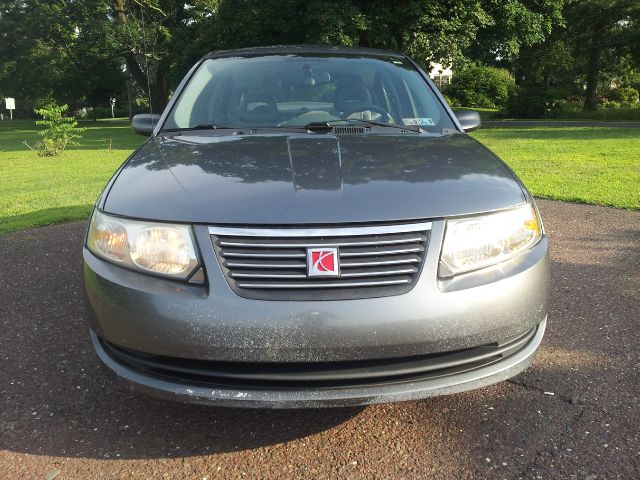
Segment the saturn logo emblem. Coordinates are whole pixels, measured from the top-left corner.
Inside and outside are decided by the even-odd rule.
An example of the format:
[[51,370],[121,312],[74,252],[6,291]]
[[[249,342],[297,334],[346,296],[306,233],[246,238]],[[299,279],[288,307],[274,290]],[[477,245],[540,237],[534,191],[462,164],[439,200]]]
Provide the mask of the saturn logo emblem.
[[307,258],[308,276],[311,277],[317,276],[334,277],[339,277],[339,265],[338,248],[309,248],[307,251]]

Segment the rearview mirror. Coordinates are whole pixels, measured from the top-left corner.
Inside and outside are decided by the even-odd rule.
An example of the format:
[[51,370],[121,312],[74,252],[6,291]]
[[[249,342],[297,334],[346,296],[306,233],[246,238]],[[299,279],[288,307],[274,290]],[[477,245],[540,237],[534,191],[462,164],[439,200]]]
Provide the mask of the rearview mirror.
[[141,135],[148,136],[152,134],[154,129],[160,118],[160,115],[156,114],[138,114],[133,117],[131,126],[134,131],[135,132]]
[[460,124],[465,132],[472,131],[480,127],[481,125],[481,119],[479,114],[477,111],[469,110],[458,110],[454,112]]
[[283,83],[286,85],[290,85],[296,87],[311,87],[323,85],[331,82],[331,75],[327,70],[313,69],[313,70],[309,68],[301,72],[297,72],[293,73],[289,72],[283,74]]

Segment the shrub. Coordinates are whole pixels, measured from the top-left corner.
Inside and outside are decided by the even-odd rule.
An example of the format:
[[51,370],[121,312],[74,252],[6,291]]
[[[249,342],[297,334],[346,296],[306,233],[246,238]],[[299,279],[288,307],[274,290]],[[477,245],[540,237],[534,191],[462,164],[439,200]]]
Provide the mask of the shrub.
[[99,106],[95,107],[93,107],[93,111],[89,114],[90,118],[94,118],[100,119],[111,118],[111,107]]
[[515,79],[507,70],[477,65],[468,67],[460,72],[454,73],[451,84],[447,90],[447,94],[456,105],[461,105],[465,107],[488,108],[499,109],[505,107],[515,88]]
[[640,108],[620,107],[622,108],[604,108],[593,111],[583,111],[581,104],[577,109],[573,106],[569,109],[565,106],[559,111],[554,110],[550,118],[583,120],[612,121],[640,121]]
[[609,93],[609,97],[610,103],[614,102],[620,106],[637,106],[640,100],[640,96],[638,91],[634,88],[630,87],[620,87],[613,89]]
[[47,127],[40,132],[41,140],[35,145],[40,156],[55,156],[61,153],[65,149],[67,145],[77,145],[76,139],[83,138],[77,134],[85,130],[78,127],[74,117],[65,117],[64,112],[68,109],[68,105],[57,106],[54,102],[46,107],[37,109],[34,112],[43,117],[43,120],[36,121],[36,125]]
[[443,97],[447,103],[450,107],[453,106],[452,99],[447,95],[443,94]]
[[509,116],[520,118],[554,118],[560,116],[562,111],[566,108],[573,108],[573,104],[563,99],[567,97],[566,92],[554,89],[545,89],[537,87],[519,87],[508,101],[507,108],[507,112]]
[[517,94],[513,97],[508,106],[509,116],[517,118],[542,118],[572,120],[632,121],[640,120],[640,108],[625,107],[613,108],[620,103],[608,101],[605,108],[600,108],[595,111],[584,111],[583,107],[584,101],[583,97],[566,95],[562,90],[551,89],[547,90],[537,89],[519,89]]

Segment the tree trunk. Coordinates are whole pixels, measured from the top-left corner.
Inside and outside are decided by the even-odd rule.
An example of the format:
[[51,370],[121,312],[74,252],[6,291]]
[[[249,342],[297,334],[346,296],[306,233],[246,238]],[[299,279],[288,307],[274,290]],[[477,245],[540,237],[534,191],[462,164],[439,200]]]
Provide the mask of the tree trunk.
[[589,111],[593,111],[597,110],[597,88],[599,77],[602,50],[600,32],[596,32],[591,39],[587,73],[587,82],[584,106],[584,110]]
[[150,101],[151,112],[154,113],[161,114],[166,106],[168,99],[168,92],[166,87],[166,83],[163,74],[160,78],[156,78],[156,82],[150,83],[150,89],[149,93]]
[[[127,51],[124,55],[128,70],[134,80],[148,95],[150,102],[150,108],[152,113],[162,113],[168,101],[168,91],[166,79],[166,70],[164,62],[159,62],[154,78],[148,78],[148,72],[143,71],[133,51]],[[113,5],[113,9],[118,20],[122,24],[128,23],[124,0],[114,0]]]
[[129,122],[131,122],[133,118],[133,99],[131,81],[128,77],[126,83],[127,96],[127,100],[128,112]]

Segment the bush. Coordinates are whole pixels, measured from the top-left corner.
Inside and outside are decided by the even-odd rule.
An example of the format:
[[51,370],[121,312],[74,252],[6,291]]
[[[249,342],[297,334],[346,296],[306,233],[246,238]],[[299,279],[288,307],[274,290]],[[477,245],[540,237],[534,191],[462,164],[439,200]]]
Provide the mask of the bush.
[[640,108],[621,107],[613,108],[620,105],[618,101],[605,103],[607,108],[600,108],[595,111],[583,111],[584,97],[567,95],[565,91],[554,89],[532,89],[520,88],[510,101],[507,108],[510,117],[519,118],[542,118],[572,120],[630,121],[640,121]]
[[451,108],[453,105],[452,99],[447,95],[444,94],[442,95],[446,102]]
[[36,121],[36,125],[47,127],[40,132],[41,140],[35,145],[40,156],[55,156],[61,153],[65,149],[67,145],[77,145],[76,139],[83,138],[77,134],[85,129],[78,128],[74,117],[64,117],[64,112],[68,109],[68,105],[57,106],[54,102],[47,107],[36,109],[34,112],[43,117],[43,120]]
[[608,96],[610,101],[609,100],[609,105],[614,102],[620,106],[631,106],[629,107],[637,106],[640,100],[640,96],[638,91],[634,88],[630,87],[618,87],[610,91]]
[[640,108],[620,107],[622,108],[602,108],[595,111],[583,111],[581,105],[569,108],[565,106],[560,110],[553,110],[551,114],[547,117],[568,120],[583,120],[606,121],[640,121]]
[[97,118],[102,119],[107,118],[111,118],[112,115],[110,106],[107,107],[103,106],[96,106],[98,107],[93,107],[94,111],[89,113],[89,118]]
[[506,109],[509,116],[519,118],[555,118],[561,115],[565,108],[573,108],[574,103],[564,100],[567,96],[566,92],[555,89],[545,89],[537,87],[519,87],[509,101]]
[[466,107],[486,108],[499,109],[505,107],[515,88],[515,79],[507,70],[484,66],[467,66],[467,68],[453,75],[452,82],[447,90],[447,94],[452,100],[454,104]]

